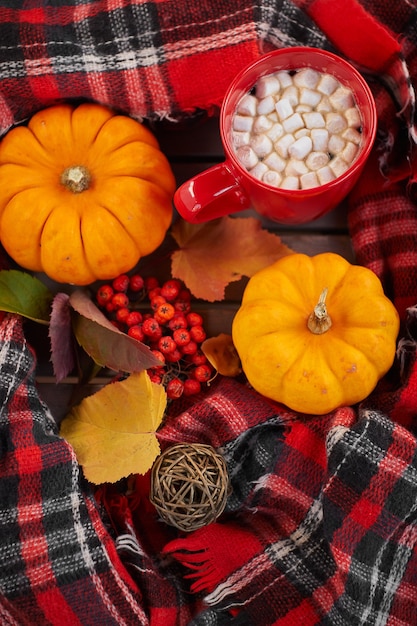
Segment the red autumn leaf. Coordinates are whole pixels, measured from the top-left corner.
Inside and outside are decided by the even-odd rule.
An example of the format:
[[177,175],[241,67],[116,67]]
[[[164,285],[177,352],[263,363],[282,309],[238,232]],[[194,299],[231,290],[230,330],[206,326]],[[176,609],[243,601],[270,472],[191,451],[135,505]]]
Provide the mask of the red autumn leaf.
[[293,252],[284,245],[279,237],[262,228],[261,222],[255,218],[238,218],[225,217],[203,224],[190,224],[181,219],[172,227],[172,234],[180,249],[174,252],[171,259],[171,272],[173,276],[182,280],[187,286],[195,297],[211,302],[224,300],[225,289],[229,283],[240,280],[243,276],[250,277],[261,269],[271,264],[283,256]]
[[129,372],[139,372],[154,366],[161,365],[160,361],[153,355],[149,347],[137,340],[118,330],[95,305],[87,293],[81,289],[73,292],[69,299],[69,303],[73,309],[72,320],[73,331],[78,342],[92,359],[100,365],[116,371]]
[[73,369],[75,365],[74,353],[72,343],[72,332],[71,317],[69,303],[69,296],[64,293],[59,293],[53,298],[49,328],[49,335],[51,346],[51,358],[54,374],[58,383],[64,379]]

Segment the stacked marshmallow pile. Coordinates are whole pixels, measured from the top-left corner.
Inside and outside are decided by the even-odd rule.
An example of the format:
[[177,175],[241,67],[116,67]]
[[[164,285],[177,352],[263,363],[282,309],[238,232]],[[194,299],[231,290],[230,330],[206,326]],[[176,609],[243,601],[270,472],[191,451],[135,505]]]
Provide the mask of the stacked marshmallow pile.
[[308,68],[303,68],[296,71],[280,71],[260,78],[251,92],[244,95],[239,102],[233,119],[232,140],[238,160],[252,175],[270,185],[286,189],[307,189],[330,182],[345,172],[355,160],[361,144],[361,117],[352,92],[331,75]]

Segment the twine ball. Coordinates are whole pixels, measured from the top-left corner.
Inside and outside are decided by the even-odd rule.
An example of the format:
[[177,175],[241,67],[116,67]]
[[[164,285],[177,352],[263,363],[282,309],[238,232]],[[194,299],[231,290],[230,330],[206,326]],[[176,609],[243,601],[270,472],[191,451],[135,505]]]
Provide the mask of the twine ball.
[[190,532],[202,527],[214,521],[224,510],[229,492],[229,480],[225,460],[211,446],[203,444],[179,444],[169,448],[159,456],[152,468],[151,479],[150,499],[162,519],[169,524],[183,531]]

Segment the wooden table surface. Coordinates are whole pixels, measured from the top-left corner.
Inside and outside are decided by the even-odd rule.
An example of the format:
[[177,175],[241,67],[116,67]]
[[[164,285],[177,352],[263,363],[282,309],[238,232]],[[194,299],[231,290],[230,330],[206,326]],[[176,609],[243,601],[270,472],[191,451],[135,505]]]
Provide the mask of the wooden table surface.
[[[224,156],[219,134],[218,117],[213,117],[206,119],[199,119],[177,124],[172,122],[157,123],[151,127],[160,143],[161,150],[167,155],[179,185],[194,175],[223,160]],[[279,236],[283,242],[295,251],[311,255],[327,251],[337,252],[352,262],[354,260],[352,247],[348,233],[345,207],[341,206],[324,217],[305,225],[285,226],[263,219],[262,225]],[[27,322],[27,334],[28,340],[38,353],[37,380],[40,394],[50,408],[55,418],[59,420],[65,415],[70,397],[78,380],[72,375],[57,385],[53,375],[49,354],[49,343],[46,328]],[[238,306],[245,282],[234,283],[226,291],[226,300],[216,304],[196,303],[195,310],[199,310],[204,316],[207,329],[211,335],[230,331],[233,316]],[[105,375],[94,380],[91,386],[93,392],[108,380]],[[249,210],[236,215],[260,217],[253,211]]]

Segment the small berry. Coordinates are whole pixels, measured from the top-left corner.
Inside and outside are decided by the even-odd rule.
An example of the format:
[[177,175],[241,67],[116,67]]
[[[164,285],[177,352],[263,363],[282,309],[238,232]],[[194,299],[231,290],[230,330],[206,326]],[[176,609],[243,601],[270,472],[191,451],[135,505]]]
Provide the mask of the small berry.
[[189,326],[202,326],[203,324],[203,319],[201,315],[195,312],[189,312],[186,316],[187,322]]
[[127,308],[129,304],[129,299],[125,292],[118,292],[113,295],[111,299],[111,303],[113,304],[115,310],[122,308]]
[[179,293],[178,295],[178,299],[180,300],[189,301],[191,300],[191,292],[186,288],[182,288]]
[[174,309],[173,305],[168,302],[164,303],[159,305],[157,309],[154,314],[155,320],[156,318],[159,323],[163,324],[167,323],[171,319],[172,319],[175,313],[175,309]]
[[191,339],[190,334],[187,329],[183,328],[180,328],[173,331],[173,339],[177,346],[182,348],[183,347],[189,343]]
[[153,310],[156,311],[160,305],[166,303],[166,299],[160,294],[158,294],[151,298],[150,299],[150,305]]
[[189,378],[184,381],[184,387],[183,394],[186,396],[196,395],[196,394],[200,393],[201,389],[201,383],[196,379]]
[[162,335],[162,330],[160,325],[152,316],[143,321],[142,328],[144,335],[154,340],[159,339]]
[[112,283],[112,286],[115,291],[120,292],[126,292],[128,289],[130,281],[129,276],[126,274],[121,274],[115,278]]
[[184,384],[178,377],[174,377],[167,383],[166,390],[167,397],[170,399],[178,399],[183,394],[184,388]]
[[160,296],[161,289],[159,288],[161,287],[156,287],[148,291],[148,294],[147,294],[150,301],[152,301],[155,297]]
[[149,378],[150,378],[151,382],[158,384],[161,384],[163,379],[163,373],[156,370],[152,370],[154,369],[152,368],[148,370],[147,370]]
[[122,307],[116,311],[116,320],[121,323],[126,324],[126,321],[130,314],[130,311],[128,307]]
[[150,276],[151,277],[146,277],[144,280],[144,285],[147,292],[160,287],[158,279],[156,277]]
[[128,336],[129,336],[139,341],[143,342],[144,338],[145,338],[143,330],[141,326],[139,325],[132,325],[134,326],[130,326],[127,332]]
[[151,351],[152,353],[155,357],[156,358],[164,364],[165,362],[165,356],[160,350],[156,349],[152,349]]
[[172,279],[167,281],[162,285],[161,290],[161,294],[165,297],[167,301],[172,301],[176,299],[179,294],[182,287],[181,282],[175,279]]
[[197,380],[201,382],[205,382],[209,381],[212,375],[212,370],[210,366],[206,364],[205,364],[198,366],[194,369],[193,374],[194,378]]
[[96,294],[96,299],[99,306],[104,307],[111,299],[114,293],[114,292],[113,288],[108,284],[107,284],[100,286]]
[[183,329],[187,328],[187,322],[185,317],[183,314],[176,312],[171,320],[168,321],[168,326],[170,330],[174,331],[178,329]]
[[141,323],[143,318],[141,313],[138,311],[131,311],[127,317],[125,321],[126,325],[130,327]]
[[176,348],[173,352],[167,353],[165,356],[167,364],[168,363],[176,363],[181,360],[182,356],[182,353],[177,349]]
[[203,327],[199,325],[192,325],[190,329],[190,335],[193,340],[197,343],[202,343],[206,338],[206,333]]
[[203,352],[200,351],[202,350],[197,350],[196,352],[188,357],[191,362],[192,363],[197,366],[205,364],[207,361],[207,359]]
[[137,292],[141,291],[144,287],[144,280],[142,276],[138,274],[134,274],[130,277],[129,282],[129,289],[133,292]]
[[180,312],[185,314],[191,311],[191,305],[189,300],[181,299],[176,299],[174,303],[174,306],[176,310]]
[[172,353],[173,352],[177,349],[177,345],[172,337],[168,335],[169,336],[164,336],[159,339],[158,346],[160,351],[164,354]]
[[111,299],[109,302],[105,303],[104,308],[107,312],[108,313],[113,313],[117,308],[115,304],[114,304]]
[[198,348],[197,344],[195,341],[191,340],[189,342],[184,345],[180,347],[181,351],[184,355],[191,355],[196,353]]

